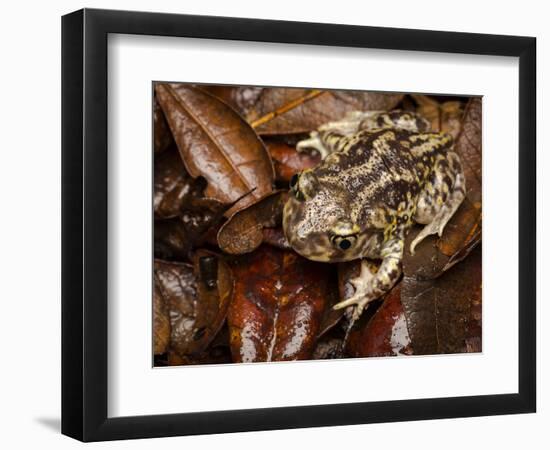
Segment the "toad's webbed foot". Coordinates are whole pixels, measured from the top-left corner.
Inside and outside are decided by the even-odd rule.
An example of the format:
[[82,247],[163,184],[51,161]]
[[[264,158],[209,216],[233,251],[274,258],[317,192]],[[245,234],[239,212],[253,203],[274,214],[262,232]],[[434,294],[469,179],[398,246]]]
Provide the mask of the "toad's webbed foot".
[[378,270],[375,274],[372,273],[366,260],[362,260],[361,265],[361,271],[360,276],[349,280],[355,289],[354,295],[350,298],[336,304],[333,308],[340,309],[355,305],[353,316],[353,321],[358,319],[367,305],[372,301],[378,298],[390,290],[399,278],[401,274],[401,263],[403,248],[403,240],[389,242],[382,251],[383,260]]
[[323,159],[331,153],[331,151],[325,144],[322,139],[320,135],[317,131],[312,131],[309,138],[301,141],[296,145],[296,149],[299,153],[307,149],[313,149],[318,151],[321,156],[321,159]]

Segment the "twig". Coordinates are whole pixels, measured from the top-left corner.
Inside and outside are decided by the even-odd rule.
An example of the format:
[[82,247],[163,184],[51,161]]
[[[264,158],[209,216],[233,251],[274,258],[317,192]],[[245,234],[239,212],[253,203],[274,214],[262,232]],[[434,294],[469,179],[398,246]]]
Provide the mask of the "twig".
[[324,93],[325,91],[314,89],[303,96],[284,105],[276,110],[269,113],[265,115],[254,121],[250,124],[252,128],[256,128],[272,120],[278,116],[283,114],[292,109],[311,100]]

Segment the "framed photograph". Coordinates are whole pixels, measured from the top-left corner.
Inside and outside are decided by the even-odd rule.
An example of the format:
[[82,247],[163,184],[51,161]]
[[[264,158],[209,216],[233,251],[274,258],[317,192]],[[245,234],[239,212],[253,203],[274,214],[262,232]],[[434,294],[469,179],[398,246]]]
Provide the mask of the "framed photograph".
[[62,433],[83,441],[93,441],[536,412],[536,275],[535,38],[323,24],[85,9],[62,17],[62,174],[63,178],[62,257]]

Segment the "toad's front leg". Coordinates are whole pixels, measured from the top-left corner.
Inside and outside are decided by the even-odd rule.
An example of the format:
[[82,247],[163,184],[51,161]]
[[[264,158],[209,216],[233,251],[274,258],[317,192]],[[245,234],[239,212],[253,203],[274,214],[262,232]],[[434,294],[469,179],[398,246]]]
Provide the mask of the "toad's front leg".
[[401,274],[401,264],[403,253],[404,241],[402,237],[399,237],[386,242],[381,250],[382,262],[377,272],[374,275],[370,270],[366,261],[362,259],[361,266],[361,272],[359,276],[350,280],[355,289],[354,296],[335,305],[333,309],[341,309],[352,305],[356,305],[353,315],[353,321],[357,320],[368,303],[378,298],[390,290],[398,280]]

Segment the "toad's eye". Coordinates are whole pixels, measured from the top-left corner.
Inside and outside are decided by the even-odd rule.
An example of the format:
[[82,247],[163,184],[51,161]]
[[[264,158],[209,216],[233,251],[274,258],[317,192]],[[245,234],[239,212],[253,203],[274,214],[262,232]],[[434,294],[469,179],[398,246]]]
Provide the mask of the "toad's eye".
[[295,188],[298,183],[299,177],[299,175],[298,174],[294,174],[290,180],[290,187],[291,189]]
[[336,235],[338,236],[333,236],[331,239],[332,244],[338,248],[342,250],[347,250],[353,246],[356,242],[357,240],[357,236],[355,235],[341,236]]

